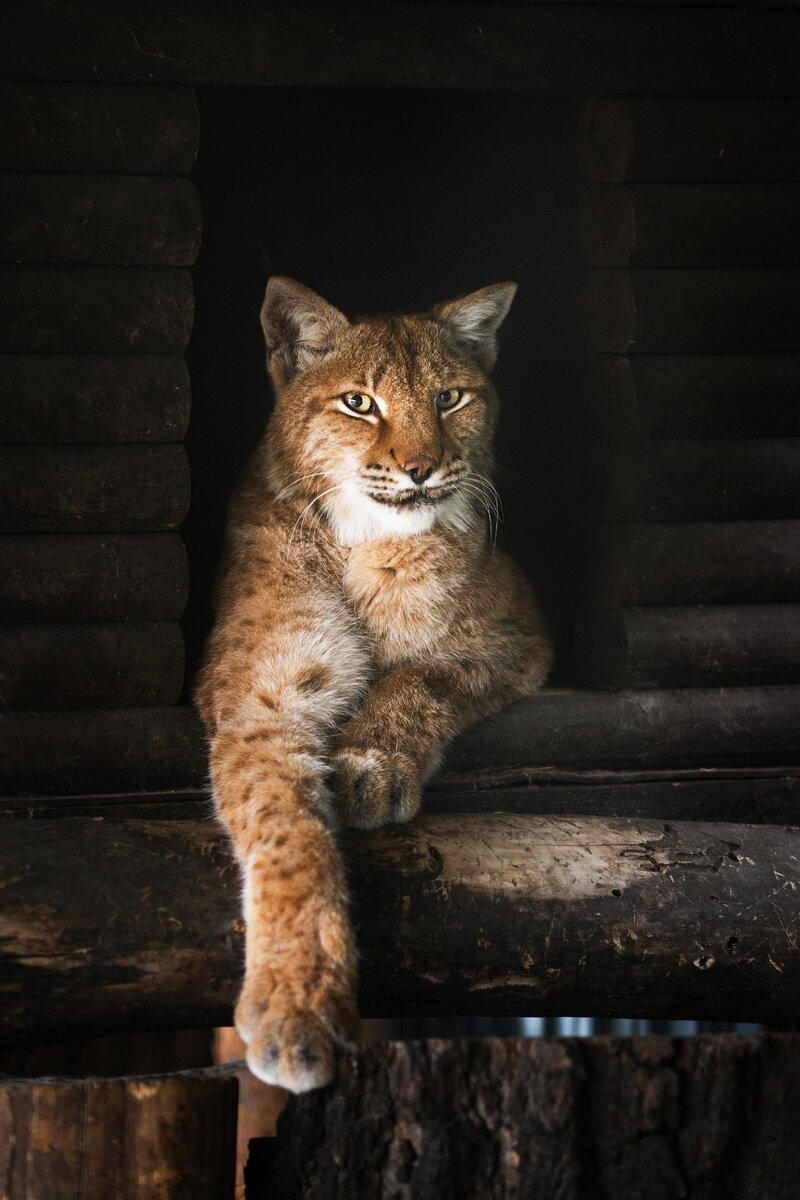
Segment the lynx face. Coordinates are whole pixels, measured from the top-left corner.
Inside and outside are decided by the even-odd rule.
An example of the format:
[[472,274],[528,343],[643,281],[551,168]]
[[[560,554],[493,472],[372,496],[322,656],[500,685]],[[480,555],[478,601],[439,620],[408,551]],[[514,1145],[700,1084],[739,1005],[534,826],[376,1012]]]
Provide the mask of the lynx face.
[[467,530],[493,502],[491,444],[499,403],[487,375],[494,358],[494,334],[513,297],[514,285],[498,285],[422,316],[375,318],[354,325],[324,301],[292,281],[271,279],[262,313],[268,350],[268,360],[277,396],[269,470],[275,490],[304,498],[311,514],[325,516],[339,541],[350,546],[381,537],[411,535],[439,526]]

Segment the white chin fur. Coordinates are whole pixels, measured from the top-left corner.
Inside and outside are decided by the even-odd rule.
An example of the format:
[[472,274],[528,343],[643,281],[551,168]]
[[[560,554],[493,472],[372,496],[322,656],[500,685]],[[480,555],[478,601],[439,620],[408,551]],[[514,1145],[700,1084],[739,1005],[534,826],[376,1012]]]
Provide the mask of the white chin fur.
[[475,514],[465,497],[457,494],[438,504],[419,508],[395,507],[375,501],[364,495],[355,484],[345,483],[326,503],[327,516],[338,542],[350,546],[390,537],[408,537],[427,532],[434,527],[454,529],[465,532],[475,524]]

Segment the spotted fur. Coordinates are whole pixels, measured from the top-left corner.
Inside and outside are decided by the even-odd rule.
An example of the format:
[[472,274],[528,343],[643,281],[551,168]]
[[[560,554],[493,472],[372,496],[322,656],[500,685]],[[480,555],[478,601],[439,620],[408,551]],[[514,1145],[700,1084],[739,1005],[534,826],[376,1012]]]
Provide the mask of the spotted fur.
[[[499,403],[488,377],[495,355],[495,334],[513,298],[514,285],[498,284],[419,316],[372,318],[354,323],[295,281],[277,277],[269,283],[261,315],[277,406],[232,505],[226,558],[217,594],[217,616],[196,693],[211,743],[211,774],[217,810],[231,837],[242,870],[247,938],[245,981],[235,1014],[252,1070],[263,1079],[301,1092],[333,1077],[335,1046],[355,1033],[356,957],[335,830],[339,821],[364,828],[411,819],[419,808],[423,784],[439,763],[444,745],[468,723],[540,687],[551,663],[550,645],[530,588],[512,562],[493,545],[492,439]],[[352,411],[353,395],[374,405],[369,412]]]

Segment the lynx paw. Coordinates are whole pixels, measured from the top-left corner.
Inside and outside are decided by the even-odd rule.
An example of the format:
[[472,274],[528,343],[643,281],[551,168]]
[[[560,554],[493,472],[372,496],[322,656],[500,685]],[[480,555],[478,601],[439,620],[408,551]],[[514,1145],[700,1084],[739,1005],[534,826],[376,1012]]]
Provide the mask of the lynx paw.
[[252,1003],[245,990],[236,1008],[235,1021],[239,1034],[248,1045],[247,1061],[250,1071],[264,1082],[285,1088],[295,1093],[300,1093],[324,1086],[331,1082],[335,1075],[337,1048],[352,1039],[356,1023],[354,1015],[346,1008],[336,1024],[330,1020],[330,1012],[289,1009],[282,1011],[275,1004]]
[[421,802],[421,779],[419,769],[410,757],[400,752],[387,752],[371,749],[341,747],[332,754],[331,763],[336,777],[337,810],[343,823],[354,827],[368,829],[392,823],[408,821],[418,812]]

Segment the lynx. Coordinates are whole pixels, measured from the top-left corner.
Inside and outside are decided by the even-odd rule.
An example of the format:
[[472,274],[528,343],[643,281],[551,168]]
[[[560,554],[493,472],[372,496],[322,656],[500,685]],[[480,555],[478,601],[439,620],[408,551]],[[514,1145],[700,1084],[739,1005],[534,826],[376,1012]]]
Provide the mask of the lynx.
[[216,597],[216,620],[198,682],[197,698],[210,740],[210,767],[215,803],[241,866],[246,937],[245,979],[234,1017],[254,1074],[298,1093],[327,1083],[334,1074],[336,1048],[355,1033],[357,963],[344,874],[336,839],[339,824],[368,828],[412,819],[448,740],[476,719],[538,689],[552,662],[550,643],[531,589],[516,566],[493,543],[492,441],[499,401],[488,376],[496,357],[496,334],[517,290],[511,282],[493,285],[419,315],[352,320],[291,278],[272,277],[260,312],[276,406],[231,507],[226,555]]

